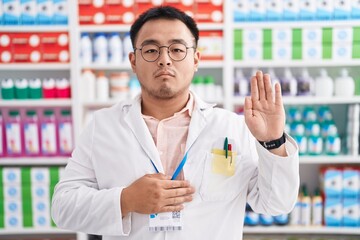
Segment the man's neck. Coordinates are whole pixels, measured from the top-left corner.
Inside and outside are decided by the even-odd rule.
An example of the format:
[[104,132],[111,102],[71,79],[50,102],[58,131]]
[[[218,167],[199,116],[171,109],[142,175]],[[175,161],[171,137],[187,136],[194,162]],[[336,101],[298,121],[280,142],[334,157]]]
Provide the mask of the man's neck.
[[148,95],[142,94],[142,100],[141,104],[142,110],[142,114],[146,115],[151,116],[159,120],[165,119],[170,117],[181,110],[185,107],[189,99],[190,94],[188,90],[182,94],[174,98],[168,99],[155,99],[152,97]]

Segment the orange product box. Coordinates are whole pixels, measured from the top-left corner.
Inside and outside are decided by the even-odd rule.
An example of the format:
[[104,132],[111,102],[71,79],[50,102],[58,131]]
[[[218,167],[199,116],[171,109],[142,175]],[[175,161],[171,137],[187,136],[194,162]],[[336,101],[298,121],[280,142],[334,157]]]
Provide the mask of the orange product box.
[[43,48],[42,55],[43,62],[69,62],[70,60],[69,45],[69,38],[68,33],[64,32],[55,32],[53,33],[42,33],[41,36],[41,40]]
[[167,5],[172,6],[179,9],[187,14],[192,17],[194,17],[195,10],[194,5],[194,0],[164,0],[164,5]]
[[42,46],[40,38],[40,35],[37,33],[14,33],[11,39],[11,43],[13,47],[13,61],[16,62],[21,62],[28,63],[32,62],[34,63],[41,62],[41,58]]
[[104,4],[100,6],[96,5],[92,4],[85,4],[79,5],[79,20],[80,24],[85,24],[83,25],[90,24],[104,24],[106,20],[106,12],[107,6]]
[[135,18],[135,4],[129,4],[123,5],[125,4],[110,4],[112,5],[107,5],[106,12],[106,20],[105,20],[107,24],[130,24],[134,22]]
[[0,31],[0,63],[9,63],[13,61],[13,47],[11,42],[12,34],[8,33],[1,33]]
[[223,32],[221,31],[200,31],[199,38],[200,38],[198,44],[198,50],[200,51],[202,60],[222,60],[223,58]]
[[197,22],[202,23],[222,23],[224,18],[223,11],[223,1],[221,0],[214,1],[206,0],[195,0],[195,13],[194,17]]

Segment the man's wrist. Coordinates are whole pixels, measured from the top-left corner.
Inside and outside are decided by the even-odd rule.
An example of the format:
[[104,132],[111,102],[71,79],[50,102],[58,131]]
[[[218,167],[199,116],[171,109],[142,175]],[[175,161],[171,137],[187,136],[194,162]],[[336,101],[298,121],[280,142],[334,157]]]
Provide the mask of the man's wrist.
[[265,149],[270,150],[276,149],[283,145],[286,141],[285,133],[283,133],[283,135],[278,139],[273,140],[269,141],[258,141]]

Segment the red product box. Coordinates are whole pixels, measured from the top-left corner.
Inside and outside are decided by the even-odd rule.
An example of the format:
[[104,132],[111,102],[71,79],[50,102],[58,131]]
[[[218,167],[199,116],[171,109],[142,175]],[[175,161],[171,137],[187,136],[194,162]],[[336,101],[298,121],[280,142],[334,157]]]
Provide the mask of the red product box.
[[107,5],[106,12],[106,24],[130,24],[134,22],[135,18],[135,13],[136,9],[135,8],[135,4],[131,3],[131,1],[121,1],[123,2],[119,4],[113,0],[108,0],[112,3]]
[[196,4],[195,5],[195,9],[196,9],[194,17],[197,22],[200,23],[222,23],[224,18],[223,13],[223,1],[221,0],[195,0]]
[[195,11],[195,7],[194,0],[164,0],[164,5],[167,5],[172,6],[179,9],[187,14],[192,17],[194,17]]
[[97,5],[96,6],[96,2],[103,3],[102,1],[91,1],[90,3],[87,1],[82,1],[81,5],[79,2],[79,20],[80,24],[85,24],[83,25],[90,24],[104,24],[106,20],[106,11],[107,7],[105,4]]
[[162,0],[135,0],[136,4],[136,14],[135,18],[136,18],[144,12],[151,8],[162,5],[166,1]]
[[202,60],[223,60],[223,32],[221,31],[200,31],[200,35],[198,45],[198,50],[200,51]]
[[57,62],[66,63],[70,61],[69,44],[69,38],[68,33],[64,32],[56,32],[54,33],[42,33],[41,38],[41,42],[43,46],[43,50],[42,55],[43,62]]
[[13,48],[13,61],[15,62],[34,63],[40,62],[42,61],[41,54],[42,50],[42,46],[40,38],[40,34],[36,33],[14,33],[12,36],[11,41]]
[[4,33],[0,33],[0,63],[9,63],[13,61],[13,49],[11,41],[12,35],[13,34]]

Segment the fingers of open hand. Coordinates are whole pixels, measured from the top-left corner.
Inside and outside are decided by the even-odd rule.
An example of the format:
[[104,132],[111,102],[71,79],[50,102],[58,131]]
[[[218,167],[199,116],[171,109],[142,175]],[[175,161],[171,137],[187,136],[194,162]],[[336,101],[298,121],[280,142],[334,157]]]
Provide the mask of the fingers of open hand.
[[251,97],[252,101],[264,101],[262,100],[269,101],[273,101],[273,96],[271,82],[270,76],[267,74],[263,74],[262,71],[257,71],[255,76],[252,77],[251,82]]

